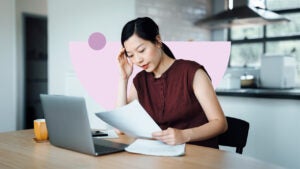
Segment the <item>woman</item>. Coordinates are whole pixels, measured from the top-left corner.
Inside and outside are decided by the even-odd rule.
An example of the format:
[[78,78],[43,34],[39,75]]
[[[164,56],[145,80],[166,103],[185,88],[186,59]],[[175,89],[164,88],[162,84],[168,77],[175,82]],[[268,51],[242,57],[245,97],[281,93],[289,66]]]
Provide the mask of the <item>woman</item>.
[[[118,59],[120,70],[119,90],[117,104],[119,106],[125,105],[138,98],[140,103],[159,126],[161,127],[162,131],[152,133],[153,138],[170,145],[174,145],[188,143],[209,147],[218,148],[218,143],[217,136],[227,130],[227,124],[226,119],[218,101],[210,79],[204,67],[193,61],[181,60],[176,60],[174,56],[167,46],[162,42],[157,24],[151,19],[147,17],[138,18],[128,22],[124,27],[122,31],[121,43],[123,47],[118,55]],[[133,83],[127,95],[127,88],[128,80],[132,73],[134,64],[144,69],[133,78]]]

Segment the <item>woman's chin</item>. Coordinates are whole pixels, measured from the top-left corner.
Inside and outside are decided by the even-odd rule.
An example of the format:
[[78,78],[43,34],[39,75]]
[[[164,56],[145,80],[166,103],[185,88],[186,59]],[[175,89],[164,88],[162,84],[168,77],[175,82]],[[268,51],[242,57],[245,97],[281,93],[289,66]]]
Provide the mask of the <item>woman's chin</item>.
[[143,70],[149,73],[153,71],[153,70],[149,68],[147,68],[145,69]]

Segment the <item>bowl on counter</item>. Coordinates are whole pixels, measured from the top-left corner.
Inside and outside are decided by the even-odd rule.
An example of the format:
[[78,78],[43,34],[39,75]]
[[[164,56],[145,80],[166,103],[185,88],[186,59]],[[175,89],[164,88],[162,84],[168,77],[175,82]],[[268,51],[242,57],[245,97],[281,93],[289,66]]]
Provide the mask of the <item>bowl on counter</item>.
[[245,74],[247,75],[242,75],[240,78],[241,84],[241,88],[254,88],[256,87],[255,78],[253,75],[251,75]]

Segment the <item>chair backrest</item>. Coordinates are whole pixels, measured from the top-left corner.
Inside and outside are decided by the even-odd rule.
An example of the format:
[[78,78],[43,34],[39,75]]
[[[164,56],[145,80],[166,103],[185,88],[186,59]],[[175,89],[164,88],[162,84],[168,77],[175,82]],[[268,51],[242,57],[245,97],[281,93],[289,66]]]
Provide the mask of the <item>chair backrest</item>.
[[246,145],[248,135],[249,127],[249,123],[243,120],[231,117],[226,117],[228,125],[228,127],[227,131],[219,136],[219,145],[234,147],[236,147],[236,153],[242,154],[243,150],[243,149]]

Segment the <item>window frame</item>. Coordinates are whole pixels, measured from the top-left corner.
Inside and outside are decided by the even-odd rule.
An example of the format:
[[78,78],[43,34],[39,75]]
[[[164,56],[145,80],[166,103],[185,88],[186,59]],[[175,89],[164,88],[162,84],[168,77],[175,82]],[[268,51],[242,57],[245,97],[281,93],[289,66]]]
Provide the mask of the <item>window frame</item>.
[[[232,33],[230,27],[227,31],[227,37],[228,41],[230,41],[232,45],[239,44],[243,44],[258,43],[262,43],[263,53],[267,52],[266,51],[266,46],[267,42],[281,41],[300,40],[300,33],[299,35],[287,36],[269,37],[267,37],[267,29],[265,25],[263,27],[263,36],[260,38],[247,39],[237,40],[233,40],[231,39],[231,35]],[[296,8],[294,9],[290,9],[276,10],[272,10],[275,12],[279,14],[285,14],[300,13],[300,8]],[[231,57],[228,65],[229,68],[241,68],[243,67],[236,66],[232,66],[231,63]],[[250,65],[249,67],[251,67]]]

